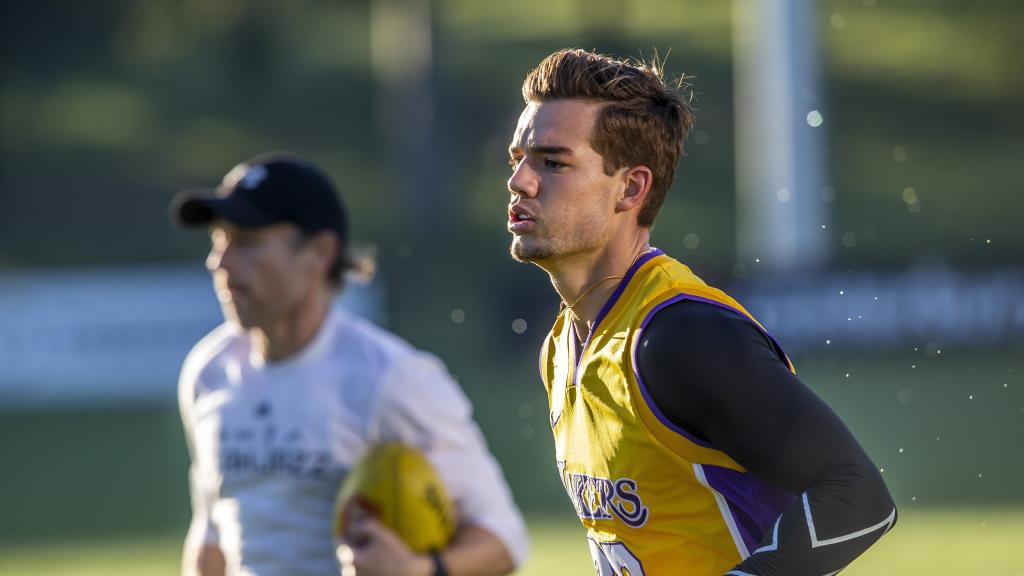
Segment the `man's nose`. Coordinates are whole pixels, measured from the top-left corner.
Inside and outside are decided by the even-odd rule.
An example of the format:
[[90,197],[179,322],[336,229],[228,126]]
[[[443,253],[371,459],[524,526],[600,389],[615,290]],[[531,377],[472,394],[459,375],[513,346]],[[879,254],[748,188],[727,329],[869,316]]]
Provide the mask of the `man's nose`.
[[534,171],[528,166],[528,162],[524,159],[517,164],[513,173],[507,182],[508,189],[512,194],[531,197],[536,195],[537,188],[536,175]]
[[229,243],[227,246],[214,248],[210,251],[206,260],[206,267],[210,273],[220,269],[229,270],[234,259],[234,251]]
[[208,255],[205,262],[206,267],[208,271],[212,273],[220,267],[221,260],[223,255],[221,251],[215,250],[211,250]]

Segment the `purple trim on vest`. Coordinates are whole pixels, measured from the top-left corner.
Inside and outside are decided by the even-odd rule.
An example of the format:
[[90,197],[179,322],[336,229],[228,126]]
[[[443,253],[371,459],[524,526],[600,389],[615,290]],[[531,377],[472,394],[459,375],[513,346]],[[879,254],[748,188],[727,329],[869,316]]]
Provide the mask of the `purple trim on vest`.
[[660,255],[665,254],[660,249],[654,248],[638,258],[627,271],[622,280],[603,307],[596,318],[591,334],[595,332],[600,323],[613,307],[628,285],[635,273],[648,261]]
[[795,496],[786,492],[769,487],[750,473],[744,473],[722,467],[705,464],[702,467],[709,486],[725,498],[738,530],[748,550],[752,553],[758,547],[764,536],[772,531],[773,525],[779,515],[795,501]]
[[741,311],[724,303],[691,294],[681,293],[656,305],[645,317],[637,331],[632,351],[633,370],[643,399],[656,417],[662,424],[674,432],[684,437],[691,442],[703,447],[714,448],[710,442],[696,437],[670,420],[655,402],[649,392],[641,376],[636,356],[637,347],[642,339],[642,333],[657,312],[666,307],[682,300],[692,300],[710,304],[736,313],[746,320],[750,321],[752,325],[768,337],[782,356],[787,365],[790,365],[788,360],[777,341],[764,329]]
[[652,259],[665,253],[659,249],[654,248],[639,257],[630,267],[625,274],[622,280],[601,309],[587,338],[580,349],[575,361],[574,380],[574,385],[578,385],[579,375],[579,362],[583,355],[586,351],[593,336],[596,332],[601,322],[611,310],[628,285],[639,268]]

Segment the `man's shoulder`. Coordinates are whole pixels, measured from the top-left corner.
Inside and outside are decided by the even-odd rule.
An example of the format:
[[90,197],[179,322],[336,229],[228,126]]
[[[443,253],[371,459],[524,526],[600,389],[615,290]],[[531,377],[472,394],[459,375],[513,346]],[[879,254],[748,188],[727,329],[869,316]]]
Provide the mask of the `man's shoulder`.
[[244,341],[245,335],[241,328],[228,322],[224,322],[212,330],[196,343],[189,354],[189,359],[196,361],[208,361],[231,350]]
[[[366,320],[350,317],[337,318],[331,361],[342,367],[348,377],[343,379],[350,399],[367,393],[372,397],[364,405],[373,407],[367,417],[383,426],[386,432],[415,445],[421,442],[422,426],[455,425],[458,430],[469,417],[472,408],[463,391],[442,360],[430,352],[418,348],[399,336]],[[406,428],[412,422],[414,428]]]
[[738,311],[716,302],[682,296],[675,299],[669,299],[652,314],[643,332],[647,346],[662,344],[673,350],[678,350],[677,341],[684,336],[695,345],[712,345],[712,341],[718,343],[714,345],[732,345],[750,337],[751,330],[757,328],[751,320]]
[[334,357],[383,371],[388,371],[412,365],[419,365],[423,363],[441,363],[438,359],[429,353],[417,348],[398,335],[367,320],[346,314],[335,314],[333,328],[336,332],[332,353]]
[[182,368],[181,377],[182,383],[195,380],[210,366],[216,363],[218,359],[230,355],[241,353],[246,344],[245,335],[239,327],[226,322],[214,329],[196,343],[186,357]]

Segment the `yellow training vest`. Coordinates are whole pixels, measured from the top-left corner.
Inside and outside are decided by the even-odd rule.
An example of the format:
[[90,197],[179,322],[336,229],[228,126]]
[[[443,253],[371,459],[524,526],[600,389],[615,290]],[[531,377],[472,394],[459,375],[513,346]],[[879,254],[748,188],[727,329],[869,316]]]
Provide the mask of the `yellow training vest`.
[[[637,259],[600,313],[578,359],[569,310],[561,311],[541,351],[541,375],[549,397],[550,419],[555,440],[557,465],[564,486],[587,533],[593,557],[600,576],[680,575],[693,576],[720,576],[751,553],[794,497],[766,487],[729,456],[669,422],[652,403],[634,365],[634,349],[647,322],[661,308],[682,299],[700,300],[736,311],[764,330],[737,302],[719,290],[708,286],[683,265],[655,248]],[[780,358],[792,366],[776,344]]]

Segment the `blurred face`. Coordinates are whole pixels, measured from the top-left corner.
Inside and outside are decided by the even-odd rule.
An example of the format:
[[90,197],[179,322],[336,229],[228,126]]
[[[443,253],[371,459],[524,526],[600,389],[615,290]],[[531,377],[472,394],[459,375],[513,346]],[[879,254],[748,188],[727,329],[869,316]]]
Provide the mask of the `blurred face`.
[[615,235],[616,200],[624,187],[619,174],[605,175],[602,158],[591,146],[589,138],[600,104],[581,100],[554,100],[529,103],[522,114],[509,148],[512,175],[508,181],[510,196],[508,228],[512,235],[511,254],[517,261],[537,263],[545,268],[561,260],[600,251]]
[[213,278],[215,291],[226,319],[235,322],[245,328],[264,328],[282,319],[295,310],[313,289],[326,289],[321,270],[316,263],[316,257],[310,245],[303,242],[299,230],[291,224],[280,224],[254,229],[241,228],[219,221],[211,230],[211,250],[205,263]]

